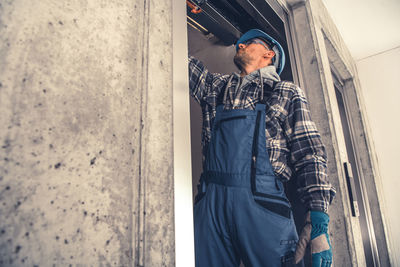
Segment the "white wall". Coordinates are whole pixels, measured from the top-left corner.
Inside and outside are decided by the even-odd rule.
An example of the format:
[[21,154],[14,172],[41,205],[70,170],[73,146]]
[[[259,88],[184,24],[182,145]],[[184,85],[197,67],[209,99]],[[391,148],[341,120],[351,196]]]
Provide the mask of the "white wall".
[[400,133],[400,90],[399,86],[400,70],[399,64],[400,60],[400,47],[398,47],[357,61],[357,66],[368,117],[377,155],[382,182],[384,197],[384,208],[389,231],[389,239],[391,243],[392,253],[391,257],[393,266],[400,266],[400,209],[399,205],[400,201],[400,173],[399,169]]

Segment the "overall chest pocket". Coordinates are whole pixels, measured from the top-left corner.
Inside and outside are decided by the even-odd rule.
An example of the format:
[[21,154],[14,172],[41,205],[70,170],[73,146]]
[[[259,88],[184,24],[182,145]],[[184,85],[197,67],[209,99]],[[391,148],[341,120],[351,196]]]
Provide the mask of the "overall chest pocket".
[[241,113],[242,114],[236,114],[232,116],[222,116],[216,121],[212,131],[212,135],[208,153],[207,169],[211,171],[217,171],[229,173],[244,173],[248,172],[251,158],[252,138],[254,130],[254,123],[252,123],[252,115],[245,114]]

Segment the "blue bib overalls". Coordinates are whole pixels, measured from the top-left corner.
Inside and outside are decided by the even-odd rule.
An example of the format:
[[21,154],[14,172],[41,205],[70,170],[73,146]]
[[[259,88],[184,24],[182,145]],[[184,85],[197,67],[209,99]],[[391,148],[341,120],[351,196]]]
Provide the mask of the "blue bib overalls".
[[291,266],[292,259],[298,238],[289,202],[285,195],[282,182],[275,177],[266,148],[265,125],[266,104],[257,104],[255,110],[243,109],[224,110],[223,105],[217,105],[216,116],[213,123],[212,136],[208,147],[198,193],[194,207],[195,255],[196,267],[221,267],[239,266],[241,260],[248,267],[264,267]]

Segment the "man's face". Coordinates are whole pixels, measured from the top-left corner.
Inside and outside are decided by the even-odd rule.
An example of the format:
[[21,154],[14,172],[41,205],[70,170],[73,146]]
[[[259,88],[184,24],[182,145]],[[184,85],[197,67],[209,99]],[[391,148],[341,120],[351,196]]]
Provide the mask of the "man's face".
[[236,66],[241,70],[247,65],[249,65],[255,63],[259,63],[263,58],[263,57],[267,51],[269,51],[268,47],[266,43],[260,39],[256,38],[252,39],[247,41],[247,42],[239,44],[238,46],[239,48],[236,54],[233,59]]

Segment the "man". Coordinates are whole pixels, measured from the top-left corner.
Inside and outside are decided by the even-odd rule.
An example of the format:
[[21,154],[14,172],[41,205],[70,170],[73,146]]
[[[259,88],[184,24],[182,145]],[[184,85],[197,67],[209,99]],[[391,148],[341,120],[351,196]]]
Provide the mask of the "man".
[[[281,81],[279,75],[283,69],[285,60],[284,51],[279,43],[261,30],[253,29],[244,34],[237,42],[234,61],[241,74],[222,75],[208,72],[201,62],[191,57],[189,61],[189,74],[191,95],[202,105],[203,115],[203,170],[194,209],[196,266],[218,267],[227,266],[239,266],[241,260],[247,266],[290,266],[301,265],[307,243],[311,243],[313,266],[331,266],[332,254],[327,230],[329,219],[327,210],[336,192],[326,178],[326,153],[319,134],[311,118],[306,99],[302,90],[291,82]],[[296,231],[290,206],[284,192],[283,183],[291,178],[296,179],[301,199],[307,208],[306,223],[299,239]]]

